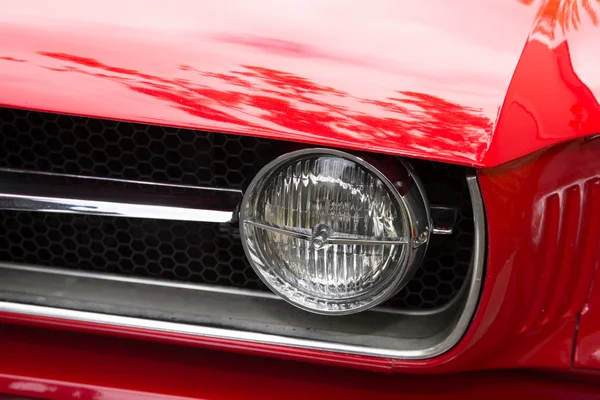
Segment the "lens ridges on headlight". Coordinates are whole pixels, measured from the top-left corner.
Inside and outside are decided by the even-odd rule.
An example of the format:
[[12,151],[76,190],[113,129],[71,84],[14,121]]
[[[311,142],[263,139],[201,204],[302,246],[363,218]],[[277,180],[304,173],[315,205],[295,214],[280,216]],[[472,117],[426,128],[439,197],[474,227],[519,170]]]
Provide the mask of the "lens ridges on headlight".
[[329,314],[345,314],[360,311],[378,304],[397,292],[411,275],[424,250],[430,227],[425,198],[416,181],[398,183],[406,193],[402,196],[385,176],[364,161],[348,154],[333,150],[315,149],[291,153],[277,159],[262,170],[249,187],[243,202],[240,221],[244,247],[254,269],[269,287],[291,303],[311,311]]

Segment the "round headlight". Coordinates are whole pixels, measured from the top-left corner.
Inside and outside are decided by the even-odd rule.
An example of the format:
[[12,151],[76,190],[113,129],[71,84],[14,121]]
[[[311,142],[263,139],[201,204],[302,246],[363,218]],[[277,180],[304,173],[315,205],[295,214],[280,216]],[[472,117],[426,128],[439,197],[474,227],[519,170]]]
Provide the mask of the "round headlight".
[[373,307],[397,293],[407,282],[422,259],[431,230],[431,225],[426,197],[412,170],[403,163],[387,167],[389,179],[373,166],[358,157],[339,151],[324,149],[310,149],[289,153],[275,160],[262,169],[247,189],[240,211],[240,227],[244,249],[253,268],[266,285],[290,303],[305,310],[323,314],[350,314]]

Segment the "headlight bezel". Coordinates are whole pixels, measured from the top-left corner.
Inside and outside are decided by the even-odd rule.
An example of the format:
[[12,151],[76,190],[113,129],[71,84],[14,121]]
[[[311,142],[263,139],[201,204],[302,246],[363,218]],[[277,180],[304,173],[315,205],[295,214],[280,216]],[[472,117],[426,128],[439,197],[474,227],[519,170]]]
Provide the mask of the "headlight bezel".
[[[357,313],[371,308],[382,303],[397,293],[410,279],[423,259],[432,230],[432,225],[427,197],[423,187],[411,166],[406,161],[391,157],[384,163],[360,157],[343,151],[325,148],[308,148],[287,153],[273,160],[260,170],[246,189],[240,209],[239,221],[242,244],[250,264],[259,277],[268,288],[292,305],[310,312],[327,315],[344,315]],[[351,308],[343,306],[351,300],[319,299],[313,295],[303,292],[296,286],[276,276],[269,275],[264,268],[266,261],[257,244],[253,242],[252,228],[245,225],[251,225],[256,211],[257,203],[264,189],[283,169],[299,160],[322,157],[337,157],[355,163],[378,179],[385,187],[400,209],[407,225],[407,239],[405,257],[394,266],[397,271],[387,286],[367,299],[354,304]],[[385,174],[380,170],[385,170]]]

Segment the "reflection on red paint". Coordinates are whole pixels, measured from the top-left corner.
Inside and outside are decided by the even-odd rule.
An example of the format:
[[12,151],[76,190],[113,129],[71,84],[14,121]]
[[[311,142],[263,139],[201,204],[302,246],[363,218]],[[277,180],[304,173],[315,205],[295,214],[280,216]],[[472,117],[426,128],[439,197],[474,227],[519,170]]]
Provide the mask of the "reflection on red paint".
[[293,57],[316,59],[339,62],[352,65],[370,65],[369,60],[336,55],[330,52],[326,52],[314,46],[292,41],[266,37],[251,35],[218,34],[213,37],[220,42],[249,47],[267,53]]
[[[244,65],[237,70],[219,74],[197,70],[188,65],[181,65],[180,70],[185,73],[202,75],[204,83],[208,79],[211,84],[198,84],[195,79],[179,78],[175,79],[145,74],[134,70],[114,67],[93,59],[61,53],[38,52],[44,56],[67,63],[53,70],[74,73],[82,73],[118,82],[137,92],[171,103],[175,107],[197,117],[252,128],[273,128],[308,134],[316,132],[331,139],[346,140],[360,140],[367,147],[393,145],[401,142],[404,147],[432,153],[441,151],[459,156],[467,154],[481,155],[494,124],[479,109],[463,106],[432,95],[407,91],[397,91],[397,96],[382,100],[358,99],[332,87],[326,86],[296,75],[263,67]],[[369,107],[369,112],[359,112],[343,103],[357,101]]]
[[[600,5],[600,1],[564,0],[543,0],[540,4],[532,33],[525,47],[508,90],[504,105],[500,115],[492,143],[484,158],[483,163],[496,164],[503,159],[514,159],[520,154],[526,154],[535,151],[535,147],[550,146],[568,138],[580,137],[600,132],[600,105],[592,92],[579,77],[573,67],[571,56],[569,40],[564,34],[578,29],[582,23],[598,25],[596,5]],[[518,0],[525,4],[536,4],[531,0]],[[523,140],[523,138],[535,138],[535,140]]]
[[[563,36],[568,31],[578,29],[582,22],[582,15],[586,15],[594,25],[598,25],[598,13],[595,7],[600,1],[598,0],[543,0],[540,5],[537,13],[535,26],[533,32],[542,34],[551,40],[555,39],[557,35],[557,28],[561,29]],[[536,0],[519,0],[522,4],[530,5],[535,4]]]
[[8,61],[19,62],[26,62],[26,60],[18,59],[13,57],[7,56],[0,56],[0,60]]

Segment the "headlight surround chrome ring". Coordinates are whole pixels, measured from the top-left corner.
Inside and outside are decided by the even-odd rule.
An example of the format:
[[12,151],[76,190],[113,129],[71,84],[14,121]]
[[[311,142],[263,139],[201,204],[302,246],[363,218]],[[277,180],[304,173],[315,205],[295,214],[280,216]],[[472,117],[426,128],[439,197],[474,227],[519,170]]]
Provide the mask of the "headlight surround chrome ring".
[[[295,151],[281,156],[264,167],[248,186],[240,209],[240,231],[244,249],[251,265],[262,281],[274,292],[293,305],[311,312],[329,315],[342,315],[356,313],[378,305],[397,293],[410,279],[422,261],[432,229],[428,202],[421,184],[409,164],[402,162],[384,163],[368,162],[361,158],[338,150],[317,148]],[[370,215],[376,215],[372,223],[376,236],[360,235],[335,228],[346,225],[340,219],[356,219],[366,221],[357,210],[336,217],[336,211],[356,201],[352,194],[361,198]],[[357,278],[340,283],[339,275],[348,274],[348,268],[340,267],[339,260],[347,260],[354,250],[370,265],[375,263],[373,259],[388,260],[363,281]],[[352,179],[352,174],[369,177],[371,184],[357,185]],[[345,198],[346,200],[333,199],[311,193],[311,189]],[[287,215],[280,196],[285,196],[290,205]],[[294,225],[280,223],[284,220],[300,222]],[[321,273],[317,267],[324,264],[326,273]],[[306,263],[302,271],[303,261],[301,253],[306,254]],[[319,257],[323,257],[332,263],[321,262]],[[371,208],[371,202],[381,206]],[[305,187],[294,192],[301,184]]]

